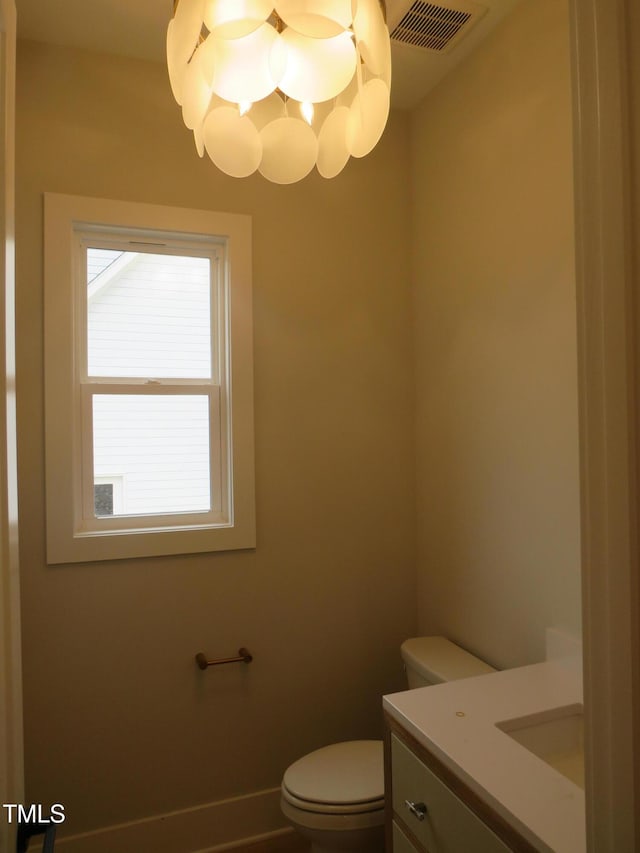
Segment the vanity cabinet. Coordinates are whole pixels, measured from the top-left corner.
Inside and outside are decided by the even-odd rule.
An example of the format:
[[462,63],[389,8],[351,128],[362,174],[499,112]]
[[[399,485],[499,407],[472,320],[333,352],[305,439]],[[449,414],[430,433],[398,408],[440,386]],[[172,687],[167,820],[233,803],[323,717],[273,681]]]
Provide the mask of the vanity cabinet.
[[535,849],[487,805],[481,802],[466,785],[397,723],[388,717],[385,741],[386,822],[387,853],[511,853],[534,853]]

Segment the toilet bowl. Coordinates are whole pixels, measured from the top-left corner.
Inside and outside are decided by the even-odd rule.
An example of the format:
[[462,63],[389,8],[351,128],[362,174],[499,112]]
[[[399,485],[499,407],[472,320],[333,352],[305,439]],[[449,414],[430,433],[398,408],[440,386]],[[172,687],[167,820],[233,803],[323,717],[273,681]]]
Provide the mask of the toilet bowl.
[[284,815],[299,833],[311,842],[313,853],[326,853],[343,850],[358,853],[381,853],[384,847],[384,782],[382,741],[364,740],[333,744],[310,753],[291,765],[284,774],[281,789],[281,808]]
[[[333,744],[314,751],[295,762],[285,771],[281,787],[281,811],[296,830],[311,843],[312,853],[338,853],[343,850],[358,853],[384,853],[384,786],[383,741],[361,740]],[[410,689],[492,672],[492,667],[442,636],[409,639],[402,644],[401,652]]]

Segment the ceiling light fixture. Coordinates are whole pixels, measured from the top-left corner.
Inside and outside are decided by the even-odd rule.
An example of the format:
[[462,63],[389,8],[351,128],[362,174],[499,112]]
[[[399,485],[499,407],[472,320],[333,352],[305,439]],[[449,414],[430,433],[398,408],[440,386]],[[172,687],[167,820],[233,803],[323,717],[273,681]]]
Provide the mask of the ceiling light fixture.
[[187,127],[193,130],[197,152],[202,158],[205,150],[216,166],[228,175],[244,178],[257,170],[267,179],[278,184],[291,184],[305,177],[315,165],[323,178],[335,177],[351,157],[363,157],[373,149],[383,133],[388,117],[390,97],[391,55],[384,0],[175,0],[174,15],[167,30],[167,63],[172,90]]

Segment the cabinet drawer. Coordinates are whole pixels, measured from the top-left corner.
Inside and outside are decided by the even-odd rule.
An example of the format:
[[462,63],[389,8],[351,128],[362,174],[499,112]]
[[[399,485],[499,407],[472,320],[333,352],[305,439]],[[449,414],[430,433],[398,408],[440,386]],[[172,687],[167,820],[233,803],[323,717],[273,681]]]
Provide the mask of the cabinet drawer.
[[[400,821],[405,824],[429,853],[509,853],[510,849],[436,776],[393,734],[391,740],[393,793],[393,810]],[[413,803],[419,813],[421,804],[427,808],[422,820],[408,808],[407,803]],[[395,848],[395,834],[394,830],[394,853],[405,853],[406,847]]]
[[393,853],[417,853],[416,849],[399,826],[395,820],[392,827],[393,833]]

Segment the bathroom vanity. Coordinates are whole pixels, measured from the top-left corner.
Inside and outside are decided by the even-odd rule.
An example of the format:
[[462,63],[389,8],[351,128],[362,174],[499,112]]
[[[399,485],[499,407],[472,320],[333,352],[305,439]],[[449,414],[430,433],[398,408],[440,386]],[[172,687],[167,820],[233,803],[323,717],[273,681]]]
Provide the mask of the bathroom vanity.
[[512,849],[529,853],[535,849],[489,809],[440,762],[405,731],[390,722],[388,739],[390,807],[387,828],[387,849],[397,853],[452,853],[466,851],[477,853],[509,853]]
[[571,662],[549,662],[384,696],[385,736],[386,832],[388,853],[559,853],[582,853],[586,850],[584,816],[582,715],[582,688],[579,668]]

